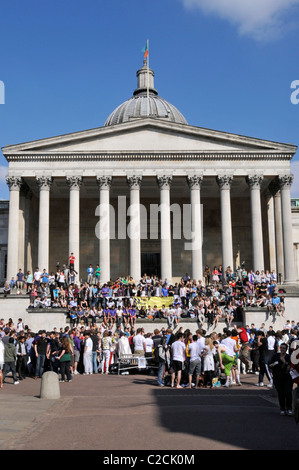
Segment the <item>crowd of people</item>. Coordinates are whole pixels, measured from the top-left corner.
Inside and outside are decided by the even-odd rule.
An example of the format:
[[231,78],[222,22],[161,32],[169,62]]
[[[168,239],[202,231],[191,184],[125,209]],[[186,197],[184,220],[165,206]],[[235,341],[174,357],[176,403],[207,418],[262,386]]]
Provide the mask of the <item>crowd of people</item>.
[[[29,271],[25,277],[21,269],[14,280],[13,278],[10,285],[4,286],[4,294],[8,295],[12,288],[17,293],[26,292],[30,298],[29,308],[62,308],[68,311],[73,326],[83,323],[87,325],[99,321],[117,326],[122,323],[135,327],[136,318],[146,318],[153,320],[163,317],[168,323],[168,327],[172,328],[180,323],[180,318],[197,318],[199,326],[205,323],[210,327],[217,328],[220,319],[224,319],[229,329],[234,321],[242,321],[243,308],[256,307],[264,307],[268,315],[272,315],[274,321],[276,315],[285,316],[285,298],[283,289],[278,289],[276,272],[247,270],[241,266],[233,272],[229,266],[225,271],[221,266],[216,266],[212,269],[206,265],[203,272],[203,280],[192,280],[187,272],[179,281],[172,284],[166,279],[162,279],[155,275],[144,275],[136,282],[132,277],[120,278],[110,282],[101,284],[100,280],[101,274],[99,264],[95,268],[90,264],[86,271],[86,279],[80,283],[76,282],[76,273],[73,263],[60,268],[57,263],[57,271],[50,274],[37,268],[32,275]],[[152,298],[159,300],[159,304],[151,306],[143,302]]]
[[152,333],[145,333],[143,328],[124,327],[120,326],[113,330],[104,323],[88,327],[83,326],[61,328],[48,332],[44,330],[34,333],[25,325],[20,318],[15,326],[10,318],[6,324],[2,318],[0,322],[0,387],[8,381],[7,372],[11,371],[14,385],[27,377],[41,378],[44,372],[49,370],[57,373],[61,382],[71,382],[74,376],[79,375],[129,373],[122,358],[129,355],[146,360],[146,369],[142,371],[157,376],[157,385],[161,387],[168,386],[172,388],[208,388],[241,386],[241,374],[256,374],[258,378],[257,386],[263,387],[266,377],[269,386],[277,389],[281,415],[292,415],[292,391],[294,383],[298,384],[299,370],[297,364],[291,362],[292,353],[297,350],[299,342],[299,324],[287,321],[284,330],[274,331],[271,326],[267,331],[263,323],[258,329],[253,324],[242,327],[235,325],[230,329],[225,327],[221,334],[215,332],[209,333],[199,327],[194,334],[188,329],[179,328],[176,332],[168,328],[155,329]]

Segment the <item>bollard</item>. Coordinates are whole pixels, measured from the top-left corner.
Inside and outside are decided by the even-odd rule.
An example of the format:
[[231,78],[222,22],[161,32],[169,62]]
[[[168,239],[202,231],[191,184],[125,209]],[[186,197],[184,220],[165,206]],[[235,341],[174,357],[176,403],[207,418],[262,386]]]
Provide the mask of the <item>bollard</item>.
[[59,399],[60,397],[59,377],[57,376],[59,375],[54,372],[50,371],[43,373],[41,383],[40,398],[47,399]]

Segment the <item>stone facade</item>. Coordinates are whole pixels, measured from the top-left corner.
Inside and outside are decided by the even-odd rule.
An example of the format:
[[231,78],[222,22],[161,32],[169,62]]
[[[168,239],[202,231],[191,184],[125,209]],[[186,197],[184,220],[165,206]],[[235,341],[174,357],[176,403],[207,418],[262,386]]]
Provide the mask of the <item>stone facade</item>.
[[[151,88],[145,91],[143,85],[148,71],[145,66],[137,72],[138,86],[134,93],[134,108],[131,112],[131,101],[116,110],[103,127],[4,147],[2,151],[9,164],[7,181],[10,189],[7,271],[7,279],[15,275],[18,269],[34,271],[36,266],[49,272],[55,271],[57,262],[66,263],[71,252],[75,254],[79,280],[86,278],[86,269],[89,264],[100,264],[103,283],[121,275],[129,275],[138,280],[145,269],[155,271],[172,282],[187,272],[195,279],[202,279],[204,264],[237,267],[243,260],[248,270],[275,269],[282,274],[283,282],[293,284],[297,278],[294,261],[290,196],[291,175],[290,162],[298,148],[293,145],[274,142],[192,126],[169,104],[171,113],[164,115],[163,107],[157,105],[157,96],[151,71]],[[150,211],[155,203],[160,208],[160,218],[149,223]],[[191,249],[185,246],[191,232],[196,240]],[[141,111],[147,95],[149,99],[146,116]]]

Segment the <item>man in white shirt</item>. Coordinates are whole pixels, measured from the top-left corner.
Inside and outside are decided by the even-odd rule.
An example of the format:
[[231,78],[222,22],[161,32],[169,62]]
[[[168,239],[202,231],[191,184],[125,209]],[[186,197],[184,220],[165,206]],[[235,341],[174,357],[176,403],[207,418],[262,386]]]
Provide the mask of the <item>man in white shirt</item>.
[[205,339],[203,335],[203,331],[202,329],[198,329],[196,332],[197,337],[197,341],[199,344],[199,354],[201,354],[205,348]]
[[93,370],[92,363],[92,356],[93,342],[90,336],[90,332],[85,332],[84,336],[85,336],[84,352],[83,356],[84,370],[84,375],[88,375],[88,374],[92,375]]
[[137,355],[144,356],[146,351],[146,344],[144,336],[142,334],[142,329],[140,328],[138,328],[136,332],[136,334],[133,339],[134,350],[134,354]]
[[171,381],[171,386],[173,389],[176,373],[177,375],[177,384],[176,388],[182,388],[180,385],[182,371],[183,369],[183,365],[185,360],[185,356],[186,346],[184,342],[184,337],[182,333],[177,334],[177,341],[175,341],[172,345],[172,367],[174,371],[172,374]]
[[225,349],[226,350],[219,354],[220,359],[220,363],[224,369],[224,372],[226,376],[226,381],[225,386],[228,387],[231,385],[231,371],[235,358],[236,353],[238,350],[236,341],[231,337],[231,333],[232,332],[228,331],[226,333],[227,337],[222,340],[220,344],[221,346],[225,348]]
[[146,348],[145,353],[146,357],[152,357],[153,345],[152,335],[149,333],[148,332],[145,336],[145,340]]
[[38,267],[37,267],[35,272],[34,273],[34,283],[38,288],[40,284],[40,281],[42,273],[40,272]]
[[196,387],[194,388],[198,388],[198,385],[201,373],[201,344],[197,339],[197,335],[193,335],[193,342],[189,344],[188,349],[189,349],[190,357],[189,372],[188,370],[189,378],[189,384],[188,388],[192,388],[192,378],[195,373],[196,377]]

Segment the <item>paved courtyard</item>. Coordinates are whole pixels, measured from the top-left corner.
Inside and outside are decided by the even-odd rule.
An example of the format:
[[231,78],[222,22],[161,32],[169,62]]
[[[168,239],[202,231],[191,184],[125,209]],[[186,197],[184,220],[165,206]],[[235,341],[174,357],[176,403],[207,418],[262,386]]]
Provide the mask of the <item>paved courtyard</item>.
[[3,450],[124,450],[164,450],[173,449],[177,451],[214,450],[273,450],[299,450],[299,429],[293,417],[280,417],[277,399],[271,389],[254,387],[258,377],[251,375],[242,376],[242,387],[223,388],[210,390],[202,389],[197,390],[162,388],[156,386],[154,377],[139,373],[125,376],[110,375],[74,376],[72,382],[60,384],[61,396],[60,400],[47,400],[39,398],[41,381],[28,378],[14,386],[11,378],[7,378],[8,382],[0,392],[0,406],[1,418],[0,445]]

